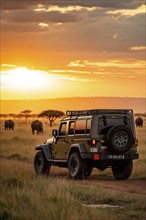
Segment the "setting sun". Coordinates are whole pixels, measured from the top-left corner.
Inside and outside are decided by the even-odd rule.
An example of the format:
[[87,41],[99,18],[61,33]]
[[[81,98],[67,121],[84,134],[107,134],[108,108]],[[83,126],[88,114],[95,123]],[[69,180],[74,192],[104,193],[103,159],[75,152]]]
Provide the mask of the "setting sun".
[[30,90],[29,91],[44,89],[49,86],[54,85],[53,80],[49,74],[46,73],[48,72],[36,70],[30,70],[24,67],[20,67],[11,70],[5,71],[5,72],[2,76],[2,82],[3,82],[5,86],[3,87],[9,87],[15,89],[13,90],[26,91]]

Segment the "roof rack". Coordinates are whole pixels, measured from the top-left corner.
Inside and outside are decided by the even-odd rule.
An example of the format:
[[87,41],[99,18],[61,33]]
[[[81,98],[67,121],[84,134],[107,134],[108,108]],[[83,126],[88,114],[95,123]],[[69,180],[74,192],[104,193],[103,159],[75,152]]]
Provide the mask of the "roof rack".
[[131,109],[93,109],[89,110],[67,110],[66,113],[67,116],[87,116],[91,115],[106,114],[133,114],[133,110]]

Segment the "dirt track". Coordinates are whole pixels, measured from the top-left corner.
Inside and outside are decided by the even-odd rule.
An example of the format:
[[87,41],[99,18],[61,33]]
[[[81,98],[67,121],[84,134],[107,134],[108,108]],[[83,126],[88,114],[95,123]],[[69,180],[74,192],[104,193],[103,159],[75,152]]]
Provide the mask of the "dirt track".
[[[123,181],[118,181],[112,178],[114,177],[110,176],[103,176],[96,174],[98,175],[93,174],[87,179],[85,179],[77,182],[81,185],[89,186],[90,187],[94,187],[97,189],[103,189],[109,191],[126,193],[127,194],[131,194],[136,197],[141,197],[146,198],[146,179],[142,180],[143,179],[132,179],[132,175],[130,179]],[[24,162],[24,161],[13,160],[1,159],[1,170],[3,166],[14,167],[12,166],[19,167],[19,169],[24,171],[24,173],[28,173],[33,175],[34,172],[33,163]],[[56,177],[59,177],[66,178],[67,175],[67,169],[60,168],[56,167],[52,167],[51,170],[50,176],[58,178]],[[71,181],[73,180],[67,178],[70,182]]]
[[131,195],[137,196],[146,197],[146,180],[141,180],[131,179],[124,181],[119,181],[112,179],[114,180],[104,179],[95,179],[97,180],[91,178],[90,180],[85,180],[84,184],[87,185],[93,186],[99,189],[99,188],[107,190],[120,192],[128,194],[133,194]]

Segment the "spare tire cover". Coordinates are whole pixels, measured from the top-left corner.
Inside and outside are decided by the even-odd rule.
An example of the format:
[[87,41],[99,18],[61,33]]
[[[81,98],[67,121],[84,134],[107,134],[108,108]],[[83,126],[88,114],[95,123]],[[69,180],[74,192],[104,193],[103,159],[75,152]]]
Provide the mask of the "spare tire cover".
[[115,126],[110,129],[109,130],[106,137],[106,143],[108,148],[114,152],[120,153],[124,153],[128,151],[132,146],[134,139],[133,135],[130,129],[125,125],[118,125],[120,126]]

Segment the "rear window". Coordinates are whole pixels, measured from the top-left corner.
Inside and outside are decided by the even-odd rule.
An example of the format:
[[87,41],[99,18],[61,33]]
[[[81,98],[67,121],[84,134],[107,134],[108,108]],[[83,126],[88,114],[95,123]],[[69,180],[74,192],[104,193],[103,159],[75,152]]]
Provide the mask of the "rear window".
[[91,119],[87,119],[87,123],[86,134],[90,134],[91,128]]
[[86,119],[88,120],[84,119],[81,119],[83,120],[77,120],[76,123],[75,130],[75,134],[90,134],[91,124],[91,119]]

